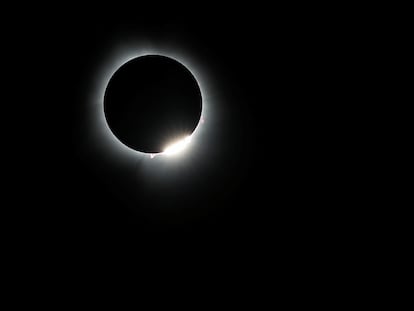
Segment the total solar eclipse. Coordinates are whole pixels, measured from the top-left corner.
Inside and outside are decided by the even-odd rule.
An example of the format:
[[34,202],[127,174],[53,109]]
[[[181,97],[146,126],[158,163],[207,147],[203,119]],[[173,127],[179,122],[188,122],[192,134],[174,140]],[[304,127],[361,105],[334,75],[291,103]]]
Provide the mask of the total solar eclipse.
[[194,76],[183,64],[169,57],[158,55],[145,55],[131,60],[122,65],[111,77],[106,88],[104,96],[104,112],[106,121],[113,134],[126,146],[140,152],[152,154],[166,153],[174,148],[169,147],[172,143],[180,141],[177,148],[183,143],[188,141],[190,136],[196,128],[200,120],[202,108],[202,98],[200,88]]

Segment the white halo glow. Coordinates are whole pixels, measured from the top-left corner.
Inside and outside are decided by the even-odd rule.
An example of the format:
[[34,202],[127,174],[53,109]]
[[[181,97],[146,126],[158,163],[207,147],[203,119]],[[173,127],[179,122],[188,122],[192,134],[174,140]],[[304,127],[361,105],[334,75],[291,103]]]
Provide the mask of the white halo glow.
[[[226,131],[228,127],[227,116],[225,110],[225,98],[220,88],[222,84],[220,76],[213,67],[209,65],[208,59],[203,59],[197,56],[196,50],[185,42],[150,42],[141,37],[129,41],[114,39],[110,46],[102,46],[103,55],[98,60],[91,80],[84,83],[91,83],[89,95],[86,99],[85,111],[87,114],[88,130],[82,141],[84,151],[89,158],[93,157],[97,159],[107,167],[111,166],[122,168],[140,176],[144,176],[148,182],[147,187],[169,186],[174,185],[175,189],[185,189],[184,184],[194,182],[194,176],[201,176],[212,169],[222,153],[223,148],[222,133]],[[176,147],[166,146],[164,152],[152,154],[139,152],[126,146],[113,134],[108,125],[104,112],[104,96],[106,88],[113,74],[124,64],[132,59],[147,55],[158,55],[172,58],[186,67],[192,74],[197,82],[200,89],[202,100],[202,109],[199,121],[195,129],[190,135],[191,143],[185,143],[185,148],[175,154],[170,150],[181,149]],[[215,160],[206,162],[206,158]]]
[[202,110],[200,119],[195,129],[191,135],[192,140],[199,140],[202,133],[201,128],[205,127],[204,120],[209,119],[209,101],[206,92],[206,81],[200,73],[203,69],[199,62],[195,62],[191,57],[186,56],[177,49],[167,48],[163,50],[154,48],[151,49],[138,46],[134,53],[134,49],[130,47],[116,53],[118,57],[113,56],[112,59],[108,59],[106,68],[101,69],[101,73],[99,78],[98,95],[95,99],[95,109],[94,124],[96,134],[99,134],[101,141],[114,152],[118,153],[131,159],[138,156],[152,159],[155,158],[159,159],[158,155],[162,155],[164,153],[156,154],[149,154],[134,150],[124,144],[113,134],[108,125],[104,113],[103,104],[106,87],[114,73],[123,65],[129,61],[136,58],[148,55],[158,55],[167,57],[175,60],[186,67],[194,77],[200,89],[202,101]]

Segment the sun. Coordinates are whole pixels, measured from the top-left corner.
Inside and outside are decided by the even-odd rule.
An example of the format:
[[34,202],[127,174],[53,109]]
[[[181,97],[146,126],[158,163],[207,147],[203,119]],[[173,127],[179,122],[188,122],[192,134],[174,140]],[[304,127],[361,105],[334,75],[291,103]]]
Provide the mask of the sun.
[[162,154],[165,155],[169,156],[176,155],[180,153],[190,144],[191,140],[191,136],[187,136],[184,138],[174,142],[166,147],[163,152]]

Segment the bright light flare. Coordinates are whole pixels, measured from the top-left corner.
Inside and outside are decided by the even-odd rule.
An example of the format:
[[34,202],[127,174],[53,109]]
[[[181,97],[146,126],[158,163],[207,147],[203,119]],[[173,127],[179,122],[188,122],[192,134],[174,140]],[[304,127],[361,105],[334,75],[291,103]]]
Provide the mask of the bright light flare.
[[191,138],[192,137],[188,136],[183,139],[173,143],[166,148],[163,153],[163,154],[168,156],[172,155],[176,155],[176,154],[181,152],[187,147],[191,140]]

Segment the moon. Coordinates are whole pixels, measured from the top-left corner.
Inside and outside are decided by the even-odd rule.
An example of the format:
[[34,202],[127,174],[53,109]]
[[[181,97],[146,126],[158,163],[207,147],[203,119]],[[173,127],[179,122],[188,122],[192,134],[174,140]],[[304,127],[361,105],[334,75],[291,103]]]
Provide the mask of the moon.
[[118,140],[130,148],[143,153],[154,154],[162,153],[166,150],[171,150],[171,145],[184,138],[187,142],[199,123],[202,110],[202,97],[200,88],[197,81],[189,69],[176,60],[166,56],[158,55],[146,55],[132,59],[121,66],[112,76],[107,85],[104,96],[104,112],[106,121],[111,131]]

